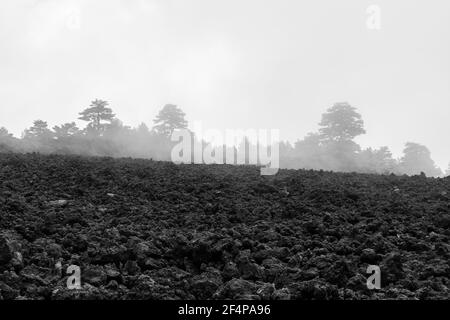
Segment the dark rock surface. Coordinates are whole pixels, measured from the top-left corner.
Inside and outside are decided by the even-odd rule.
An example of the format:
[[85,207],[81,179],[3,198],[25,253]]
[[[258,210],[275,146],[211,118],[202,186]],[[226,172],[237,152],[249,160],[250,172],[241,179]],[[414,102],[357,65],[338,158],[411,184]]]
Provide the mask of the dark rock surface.
[[[0,299],[321,299],[449,299],[450,250],[449,241],[450,199],[441,195],[450,193],[450,179],[397,176],[383,176],[306,171],[282,170],[274,177],[261,177],[257,167],[181,165],[143,160],[57,156],[0,154]],[[368,290],[366,284],[368,264],[380,265],[382,289]],[[68,290],[66,270],[71,264],[81,267],[81,290]]]

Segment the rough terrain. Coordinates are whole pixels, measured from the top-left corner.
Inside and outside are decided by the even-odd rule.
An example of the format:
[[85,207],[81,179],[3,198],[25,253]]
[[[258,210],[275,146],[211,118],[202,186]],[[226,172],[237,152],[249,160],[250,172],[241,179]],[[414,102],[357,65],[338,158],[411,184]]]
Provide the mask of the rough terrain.
[[[334,173],[317,171],[282,170],[274,177],[261,177],[257,167],[218,165],[183,165],[145,160],[9,154],[0,154],[0,299],[449,299],[450,251],[450,179]],[[382,286],[381,290],[368,290],[366,268],[370,265],[380,265]],[[81,267],[81,290],[68,290],[66,270],[71,264]]]

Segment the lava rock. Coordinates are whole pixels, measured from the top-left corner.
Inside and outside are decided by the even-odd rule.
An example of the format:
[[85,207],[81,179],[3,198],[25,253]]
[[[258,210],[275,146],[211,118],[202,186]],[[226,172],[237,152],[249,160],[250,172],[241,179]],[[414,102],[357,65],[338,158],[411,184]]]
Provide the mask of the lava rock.
[[291,299],[291,295],[289,289],[287,288],[281,288],[283,289],[276,290],[272,295],[272,299],[275,300],[289,300]]
[[228,280],[239,277],[240,274],[238,269],[235,263],[233,262],[227,262],[224,267],[222,272],[224,279]]
[[377,254],[374,249],[366,248],[368,249],[363,249],[360,257],[360,261],[363,263],[367,263],[369,264],[376,265],[380,262],[382,258],[381,255]]
[[338,291],[336,286],[331,285],[321,280],[311,280],[304,282],[296,283],[291,285],[290,289],[294,299],[305,300],[329,300],[336,299],[339,295]]
[[273,283],[265,283],[257,290],[257,294],[261,297],[262,300],[269,300],[272,296],[272,295],[275,291],[275,287]]
[[256,284],[252,282],[242,279],[232,279],[226,283],[214,294],[214,298],[223,299],[231,299],[240,300],[245,299],[245,297],[249,295],[256,294],[257,288]]
[[222,283],[221,279],[217,275],[213,275],[208,272],[195,276],[191,280],[191,286],[190,284],[191,292],[199,299],[210,299],[213,295],[218,289]]
[[405,276],[403,268],[403,260],[402,256],[398,253],[393,252],[389,254],[382,262],[380,267],[381,269],[381,276],[382,286],[389,285],[387,284],[395,283],[399,280],[404,278]]
[[97,287],[105,284],[107,279],[107,274],[102,267],[90,266],[88,268],[82,271],[82,280],[87,282],[91,284],[92,285]]
[[17,257],[20,261],[22,256],[20,252],[21,250],[21,246],[20,239],[18,235],[11,231],[5,230],[0,233],[0,266],[7,264],[12,260]]

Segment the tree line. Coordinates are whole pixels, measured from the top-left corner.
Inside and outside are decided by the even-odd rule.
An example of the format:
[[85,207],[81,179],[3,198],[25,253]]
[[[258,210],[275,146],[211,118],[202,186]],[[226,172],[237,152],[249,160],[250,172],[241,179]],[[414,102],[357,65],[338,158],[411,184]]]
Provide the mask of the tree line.
[[[363,149],[355,142],[355,138],[366,133],[362,117],[353,106],[347,103],[336,103],[323,114],[318,132],[310,133],[304,138],[298,141],[293,145],[287,142],[281,144],[280,154],[282,154],[280,161],[282,167],[293,168],[320,169],[349,172],[348,171],[371,173],[386,174],[392,173],[412,175],[424,173],[428,176],[440,176],[444,174],[440,168],[436,166],[427,147],[419,143],[411,142],[406,143],[403,152],[403,156],[399,159],[395,159],[386,145],[377,149],[369,148]],[[450,174],[450,163],[446,175]]]
[[[89,107],[79,113],[79,120],[86,122],[86,126],[82,129],[72,122],[49,128],[47,122],[40,120],[34,121],[32,126],[24,131],[21,138],[15,138],[5,127],[0,127],[0,152],[31,152],[86,155],[95,156],[150,158],[156,160],[170,160],[171,151],[174,144],[169,138],[175,129],[188,129],[188,123],[185,119],[185,114],[177,105],[168,104],[163,107],[155,118],[151,130],[144,122],[134,128],[123,124],[114,114],[107,101],[97,99],[93,101]],[[310,133],[305,137],[292,144],[288,142],[280,142],[280,167],[295,169],[319,169],[335,171],[386,174],[404,174],[411,175],[423,173],[428,176],[441,176],[445,173],[435,165],[428,147],[414,142],[406,142],[401,159],[394,158],[388,147],[362,149],[355,141],[356,137],[366,133],[362,117],[353,106],[347,103],[336,103],[323,114],[317,132]],[[237,148],[248,148],[250,144],[249,139],[244,139]],[[450,164],[446,174],[450,175]]]

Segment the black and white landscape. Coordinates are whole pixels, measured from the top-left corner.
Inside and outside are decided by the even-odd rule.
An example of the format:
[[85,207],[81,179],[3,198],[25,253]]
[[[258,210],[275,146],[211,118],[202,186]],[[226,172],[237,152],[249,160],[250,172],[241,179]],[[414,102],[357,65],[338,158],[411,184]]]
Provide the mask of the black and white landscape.
[[447,139],[450,135],[450,4],[446,1],[335,1],[103,0],[5,0],[0,3],[0,300],[296,300],[448,300],[450,296],[450,149]]

